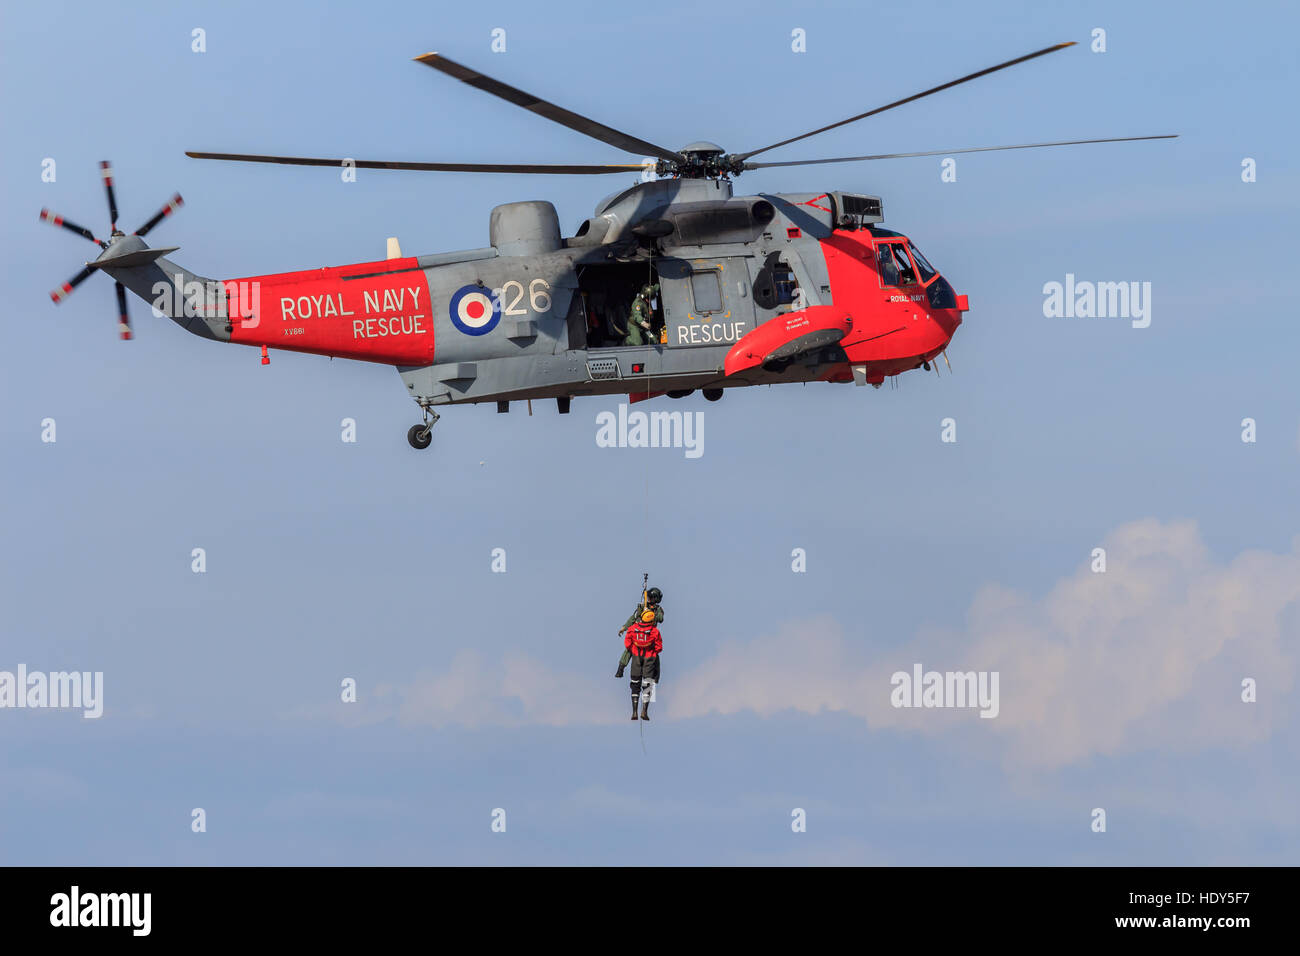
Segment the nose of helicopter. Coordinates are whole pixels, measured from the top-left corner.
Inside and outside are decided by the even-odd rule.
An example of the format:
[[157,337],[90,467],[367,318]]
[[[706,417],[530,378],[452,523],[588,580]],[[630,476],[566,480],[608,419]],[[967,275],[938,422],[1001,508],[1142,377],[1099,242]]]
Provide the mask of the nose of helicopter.
[[927,311],[931,322],[935,325],[937,332],[942,338],[944,346],[951,340],[963,319],[962,310],[956,307],[937,307],[931,306]]
[[968,297],[964,294],[953,296],[955,301],[947,308],[937,308],[931,310],[933,320],[944,332],[947,339],[951,339],[963,321],[965,312],[969,311]]

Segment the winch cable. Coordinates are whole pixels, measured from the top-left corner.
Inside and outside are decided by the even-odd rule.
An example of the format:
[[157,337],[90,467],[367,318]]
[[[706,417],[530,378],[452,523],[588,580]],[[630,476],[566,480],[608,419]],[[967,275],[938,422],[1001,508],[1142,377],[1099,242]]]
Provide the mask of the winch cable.
[[[649,460],[643,469],[644,483],[644,491],[643,495],[644,513],[643,526],[646,530],[644,547],[645,567],[649,562],[649,539],[650,519],[649,496],[650,489],[649,474]],[[643,572],[641,607],[643,611],[648,609],[648,572]],[[647,360],[647,372],[645,394],[647,400],[653,395],[652,373]],[[647,287],[654,285],[653,255],[647,260]],[[638,720],[639,733],[644,756],[646,752],[644,740],[644,720]],[[642,697],[641,701],[644,708],[649,702]],[[641,688],[644,694],[645,685],[643,676]],[[656,350],[657,357],[661,357],[663,352]],[[662,343],[651,342],[652,348]],[[642,669],[643,675],[645,670],[643,658]]]

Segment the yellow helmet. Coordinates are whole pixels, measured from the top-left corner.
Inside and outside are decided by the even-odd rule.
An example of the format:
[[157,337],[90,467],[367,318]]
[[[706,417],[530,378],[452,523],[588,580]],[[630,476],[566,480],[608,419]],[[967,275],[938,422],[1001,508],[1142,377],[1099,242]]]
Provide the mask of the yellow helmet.
[[654,611],[646,608],[641,615],[641,621],[644,623],[654,623],[656,619],[656,615]]

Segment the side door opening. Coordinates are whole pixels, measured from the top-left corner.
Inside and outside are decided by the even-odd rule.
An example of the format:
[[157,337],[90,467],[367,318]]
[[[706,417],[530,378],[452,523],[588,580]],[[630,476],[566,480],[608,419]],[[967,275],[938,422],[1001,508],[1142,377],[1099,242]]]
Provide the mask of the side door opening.
[[[578,295],[583,315],[585,331],[585,348],[592,349],[623,347],[629,331],[628,325],[635,297],[647,285],[660,283],[655,263],[629,262],[580,266],[578,270]],[[662,296],[655,296],[651,301],[652,308],[649,317],[651,327],[650,342],[661,342],[664,325]]]

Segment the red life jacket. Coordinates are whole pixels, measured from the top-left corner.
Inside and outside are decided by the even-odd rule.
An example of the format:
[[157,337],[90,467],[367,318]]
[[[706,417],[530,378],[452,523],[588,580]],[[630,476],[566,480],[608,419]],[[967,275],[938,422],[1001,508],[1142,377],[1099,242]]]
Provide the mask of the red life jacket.
[[655,625],[637,621],[625,633],[625,647],[634,655],[640,657],[657,657],[662,650],[662,640],[659,630]]

